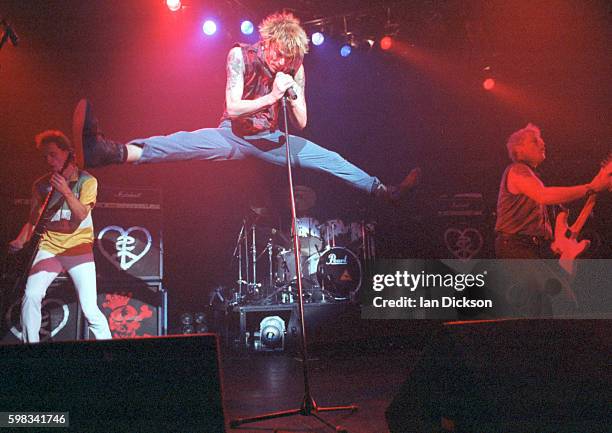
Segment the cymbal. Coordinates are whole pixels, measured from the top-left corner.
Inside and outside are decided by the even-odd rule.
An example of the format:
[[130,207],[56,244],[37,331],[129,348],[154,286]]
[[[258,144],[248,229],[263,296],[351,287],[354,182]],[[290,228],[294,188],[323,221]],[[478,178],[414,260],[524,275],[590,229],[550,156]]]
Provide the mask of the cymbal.
[[307,210],[313,207],[316,202],[316,193],[310,188],[306,186],[302,185],[296,185],[294,189],[294,194],[296,205],[297,210]]

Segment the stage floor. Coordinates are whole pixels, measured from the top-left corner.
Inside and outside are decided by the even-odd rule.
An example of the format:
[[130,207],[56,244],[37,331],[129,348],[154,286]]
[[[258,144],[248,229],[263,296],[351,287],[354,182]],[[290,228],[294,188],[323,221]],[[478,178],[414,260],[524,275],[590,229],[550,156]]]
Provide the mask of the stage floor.
[[[384,433],[389,431],[385,418],[385,410],[407,377],[410,370],[420,356],[417,339],[412,341],[409,337],[402,343],[380,343],[375,346],[362,342],[354,345],[340,344],[336,347],[315,348],[310,355],[309,374],[311,394],[320,407],[356,404],[360,408],[355,412],[330,412],[318,414],[332,424],[344,426],[350,433]],[[299,415],[243,425],[234,429],[229,429],[229,421],[271,412],[299,408],[304,394],[302,361],[299,356],[289,353],[247,353],[239,354],[227,351],[222,355],[221,366],[225,414],[229,431],[270,432],[313,432],[320,433],[333,431],[311,416]]]

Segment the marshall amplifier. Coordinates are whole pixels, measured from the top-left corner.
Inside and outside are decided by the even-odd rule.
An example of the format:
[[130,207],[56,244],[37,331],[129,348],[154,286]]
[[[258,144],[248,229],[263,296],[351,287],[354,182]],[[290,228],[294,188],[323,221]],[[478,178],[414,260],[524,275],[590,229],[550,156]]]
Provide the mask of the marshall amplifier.
[[[167,323],[167,294],[160,282],[155,283],[136,280],[130,284],[125,283],[121,284],[98,281],[97,292],[97,302],[100,309],[107,318],[110,330],[113,338],[133,338],[159,336],[166,335]],[[84,338],[89,338],[88,328],[84,326]]]
[[493,229],[491,225],[489,213],[486,209],[482,193],[462,193],[451,195],[441,195],[436,202],[434,218],[431,225],[434,242],[436,246],[434,254],[436,258],[467,260],[475,258],[488,258],[493,256]]
[[99,282],[127,282],[135,280],[158,281],[163,278],[163,249],[161,224],[162,220],[161,207],[161,190],[110,187],[100,186],[96,205],[93,211],[93,218],[95,230],[95,241],[94,252]]

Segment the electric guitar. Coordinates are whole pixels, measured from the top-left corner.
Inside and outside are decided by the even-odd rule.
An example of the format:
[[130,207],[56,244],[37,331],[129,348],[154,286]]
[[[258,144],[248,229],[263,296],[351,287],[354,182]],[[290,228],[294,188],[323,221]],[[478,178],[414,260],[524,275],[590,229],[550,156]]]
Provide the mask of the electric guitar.
[[[46,196],[33,229],[31,237],[27,244],[22,250],[18,252],[20,259],[18,260],[21,264],[18,276],[12,287],[12,291],[5,291],[0,298],[0,317],[3,317],[5,309],[17,296],[23,294],[32,265],[37,254],[41,240],[46,231],[47,225],[55,213],[60,209],[65,201],[60,197],[54,197],[56,191],[52,185]],[[60,173],[66,169],[72,160],[71,154],[64,163]]]
[[[574,260],[589,247],[590,241],[586,239],[579,241],[577,239],[581,231],[592,212],[597,200],[597,194],[594,193],[589,195],[582,209],[575,222],[570,226],[568,225],[569,211],[565,210],[561,211],[556,217],[554,234],[554,240],[551,246],[552,251],[559,256],[559,264],[564,270],[573,275],[575,271],[575,265]],[[609,189],[612,189],[612,154],[602,164],[601,171],[611,179]]]

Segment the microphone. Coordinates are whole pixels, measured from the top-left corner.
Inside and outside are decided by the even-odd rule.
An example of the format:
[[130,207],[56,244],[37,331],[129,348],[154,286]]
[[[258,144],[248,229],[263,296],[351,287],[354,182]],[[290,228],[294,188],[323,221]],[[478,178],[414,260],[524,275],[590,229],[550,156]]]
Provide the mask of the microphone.
[[291,87],[286,90],[286,94],[290,100],[295,100],[297,99],[297,94],[294,88],[292,87]]
[[[297,94],[293,86],[286,90],[286,95],[292,100],[296,100],[297,98]],[[295,75],[295,71],[294,69],[290,69],[288,72],[289,75],[293,78]]]

